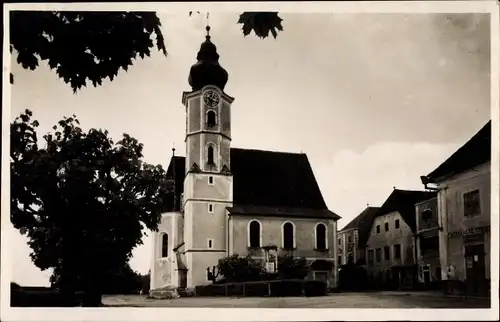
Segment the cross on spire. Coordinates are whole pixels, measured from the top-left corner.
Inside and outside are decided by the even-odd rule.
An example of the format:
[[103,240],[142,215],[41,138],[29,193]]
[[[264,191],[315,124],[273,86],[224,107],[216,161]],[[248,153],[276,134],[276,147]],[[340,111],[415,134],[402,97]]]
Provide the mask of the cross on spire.
[[211,30],[209,23],[209,13],[207,13],[206,16],[206,28],[205,28],[207,32],[207,33],[206,37],[209,38],[210,38],[210,28]]

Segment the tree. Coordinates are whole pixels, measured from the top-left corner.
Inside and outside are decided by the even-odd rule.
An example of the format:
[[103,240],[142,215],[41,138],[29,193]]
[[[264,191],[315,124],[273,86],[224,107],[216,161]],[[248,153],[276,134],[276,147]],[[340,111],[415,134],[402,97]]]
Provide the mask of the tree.
[[76,116],[66,117],[53,127],[55,132],[43,135],[44,145],[40,144],[36,130],[39,124],[36,120],[32,120],[32,112],[27,110],[11,123],[11,220],[15,228],[30,239],[28,243],[32,251],[30,255],[35,265],[42,270],[52,268],[61,292],[73,297],[75,290],[82,289],[86,295],[86,305],[99,305],[101,291],[99,287],[107,272],[119,270],[130,259],[133,248],[142,243],[143,227],[156,231],[162,213],[172,199],[172,185],[161,166],[152,166],[142,161],[143,145],[126,133],[116,145],[106,131],[94,129],[84,132],[79,126]]
[[[10,11],[10,50],[17,53],[17,62],[22,65],[24,69],[34,70],[38,67],[41,61],[47,61],[50,68],[54,70],[75,92],[90,83],[95,86],[102,85],[102,81],[108,77],[111,81],[118,75],[120,69],[127,71],[135,59],[149,57],[154,46],[166,56],[167,54],[163,36],[160,28],[161,24],[155,12],[113,12],[39,11]],[[278,31],[283,31],[281,23],[282,19],[274,12],[245,12],[240,15],[238,23],[242,25],[243,34],[247,37],[253,30],[259,38],[266,38],[271,33],[275,39]],[[11,73],[11,84],[15,80]]]
[[278,256],[278,273],[280,278],[285,279],[303,279],[307,276],[308,268],[307,262],[305,258],[296,258],[291,255]]
[[[143,286],[143,282],[145,275],[144,276],[136,272],[130,267],[129,263],[125,263],[125,264],[113,270],[109,270],[103,273],[103,276],[99,279],[102,281],[99,288],[102,294],[139,294]],[[60,281],[59,276],[55,275],[51,275],[51,287],[56,289],[60,287],[59,283]]]
[[221,259],[218,264],[218,270],[224,278],[226,282],[237,282],[256,281],[260,280],[263,273],[263,269],[260,263],[255,261],[250,256],[242,257],[236,254],[231,256]]

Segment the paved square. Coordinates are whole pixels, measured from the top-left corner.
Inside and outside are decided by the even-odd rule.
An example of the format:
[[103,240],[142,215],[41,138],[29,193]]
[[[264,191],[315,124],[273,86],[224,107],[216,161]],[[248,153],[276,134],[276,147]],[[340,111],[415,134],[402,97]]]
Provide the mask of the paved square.
[[257,308],[490,308],[490,299],[467,298],[452,296],[447,296],[437,293],[429,293],[381,292],[372,293],[338,293],[320,297],[301,297],[269,298],[265,297],[259,298],[196,297],[165,300],[150,299],[140,295],[119,295],[102,297],[104,305],[110,307],[180,307]]

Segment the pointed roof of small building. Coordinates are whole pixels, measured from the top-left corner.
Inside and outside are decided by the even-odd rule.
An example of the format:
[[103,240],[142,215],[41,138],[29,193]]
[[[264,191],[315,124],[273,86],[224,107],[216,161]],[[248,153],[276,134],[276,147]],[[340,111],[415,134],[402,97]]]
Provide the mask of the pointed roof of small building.
[[352,229],[358,229],[358,247],[363,247],[366,243],[368,239],[371,228],[373,224],[373,221],[378,212],[380,208],[378,207],[372,207],[368,206],[368,207],[364,209],[361,213],[345,226],[341,231]]
[[353,219],[345,226],[340,230],[343,231],[351,229],[359,229],[359,225],[362,220],[366,220],[369,214],[374,214],[378,211],[379,207],[369,207],[369,206],[363,210],[360,214]]
[[427,176],[427,181],[432,182],[438,181],[441,178],[445,178],[472,168],[485,163],[491,161],[491,119],[466,143],[437,168],[429,174]]
[[403,219],[414,233],[416,229],[416,214],[415,205],[420,202],[434,198],[437,196],[437,192],[405,190],[394,189],[390,195],[383,204],[378,211],[375,217],[382,216],[389,213],[394,211],[398,211]]

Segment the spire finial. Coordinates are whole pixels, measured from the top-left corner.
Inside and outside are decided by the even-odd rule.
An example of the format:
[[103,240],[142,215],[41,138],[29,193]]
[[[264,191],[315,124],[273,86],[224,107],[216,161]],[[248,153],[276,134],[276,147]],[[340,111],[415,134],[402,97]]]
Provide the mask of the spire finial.
[[172,149],[172,155],[175,156],[175,149],[176,151],[175,147],[175,143],[174,142]]
[[208,40],[210,37],[210,28],[211,30],[209,23],[209,13],[207,13],[206,16],[206,28],[205,28],[207,32],[207,35],[206,36]]

